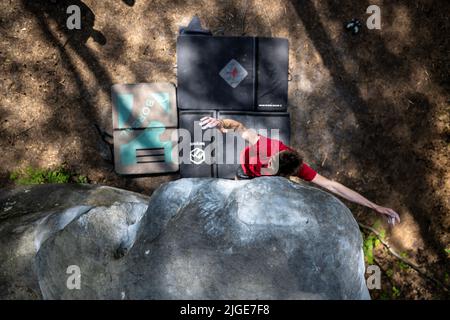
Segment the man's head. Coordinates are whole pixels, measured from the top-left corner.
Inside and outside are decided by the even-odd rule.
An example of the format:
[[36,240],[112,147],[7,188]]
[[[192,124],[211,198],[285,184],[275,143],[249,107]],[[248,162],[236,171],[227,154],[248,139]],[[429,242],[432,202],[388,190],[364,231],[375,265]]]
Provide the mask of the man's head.
[[297,174],[303,162],[301,155],[297,151],[293,150],[285,150],[273,155],[272,155],[269,161],[268,166],[272,170],[273,174],[286,177],[292,176]]

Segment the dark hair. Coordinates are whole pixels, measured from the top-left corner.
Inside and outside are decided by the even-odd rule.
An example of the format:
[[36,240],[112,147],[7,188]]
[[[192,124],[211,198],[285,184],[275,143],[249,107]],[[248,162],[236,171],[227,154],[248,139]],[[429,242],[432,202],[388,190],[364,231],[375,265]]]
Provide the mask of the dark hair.
[[297,175],[298,172],[303,162],[302,156],[298,152],[294,150],[285,150],[278,153],[279,160],[278,163],[278,170],[277,175],[288,177],[288,176]]

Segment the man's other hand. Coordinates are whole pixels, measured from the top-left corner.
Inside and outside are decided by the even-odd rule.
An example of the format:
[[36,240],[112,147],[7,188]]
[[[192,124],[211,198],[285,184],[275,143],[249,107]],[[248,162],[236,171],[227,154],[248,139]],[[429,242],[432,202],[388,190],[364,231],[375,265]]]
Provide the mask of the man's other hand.
[[221,120],[211,117],[204,117],[200,119],[200,126],[204,129],[212,128],[216,128],[223,133],[227,131],[225,130],[227,129],[223,128],[223,124]]
[[380,206],[376,206],[374,209],[374,210],[383,215],[388,219],[388,223],[393,226],[397,223],[400,223],[400,218],[397,212],[390,208]]

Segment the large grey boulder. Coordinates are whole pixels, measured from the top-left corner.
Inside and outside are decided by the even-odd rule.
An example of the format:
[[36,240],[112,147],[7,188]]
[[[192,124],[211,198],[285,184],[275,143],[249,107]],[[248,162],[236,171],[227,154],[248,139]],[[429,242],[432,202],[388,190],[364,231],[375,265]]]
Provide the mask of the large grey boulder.
[[[120,215],[134,216],[145,213],[149,199],[147,196],[115,188],[102,186],[71,184],[46,184],[33,186],[23,186],[8,190],[0,190],[0,299],[40,299],[49,297],[41,291],[39,275],[40,270],[37,261],[43,243],[60,235],[59,231],[66,229],[70,223],[78,221],[93,210],[115,211],[109,216],[117,221]],[[107,241],[106,237],[109,231],[103,230],[107,233],[98,234],[99,239]],[[112,231],[125,226],[126,222],[120,221]],[[70,252],[71,246],[62,251]],[[64,253],[59,258],[64,261]]]
[[[235,181],[216,179],[184,179],[162,185],[152,196],[148,204],[145,197],[123,191],[122,199],[95,204],[90,200],[70,201],[63,210],[37,209],[25,215],[19,212],[3,217],[5,197],[0,197],[0,237],[3,244],[10,234],[16,234],[6,247],[2,245],[0,252],[1,264],[1,298],[88,299],[369,299],[369,294],[365,285],[361,235],[351,212],[336,198],[320,190],[295,183],[280,177],[266,177],[245,181]],[[68,266],[76,266],[81,272],[79,289],[68,289]],[[24,207],[24,193],[17,192],[14,196],[9,195],[8,206],[14,201]]]

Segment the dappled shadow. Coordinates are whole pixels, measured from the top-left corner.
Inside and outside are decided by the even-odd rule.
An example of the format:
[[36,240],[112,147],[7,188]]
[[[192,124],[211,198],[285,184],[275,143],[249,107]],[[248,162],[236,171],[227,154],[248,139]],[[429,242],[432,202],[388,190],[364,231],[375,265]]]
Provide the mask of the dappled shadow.
[[[433,150],[439,150],[431,137],[436,135],[448,144],[450,133],[440,137],[434,128],[436,108],[449,91],[448,64],[448,39],[449,26],[446,15],[449,4],[429,1],[385,3],[382,7],[382,26],[395,24],[396,10],[401,4],[409,15],[411,33],[404,38],[389,37],[389,29],[385,32],[363,30],[359,36],[330,32],[330,24],[341,25],[354,16],[364,20],[367,1],[357,3],[348,1],[281,1],[276,6],[263,1],[210,1],[207,8],[201,3],[181,0],[173,1],[142,1],[120,0],[108,2],[90,2],[91,9],[82,1],[43,1],[17,0],[10,3],[19,10],[1,14],[0,27],[5,44],[0,56],[5,59],[2,87],[5,99],[16,96],[0,105],[0,140],[4,153],[11,154],[2,169],[6,170],[24,165],[47,165],[51,161],[39,161],[45,146],[64,155],[50,163],[68,162],[77,172],[88,172],[93,181],[149,194],[163,182],[178,178],[177,174],[142,177],[120,177],[113,172],[113,164],[100,156],[97,145],[101,140],[101,132],[112,133],[110,86],[114,83],[128,83],[165,81],[176,82],[176,38],[179,25],[186,25],[193,14],[198,14],[204,25],[216,35],[239,36],[287,36],[290,42],[290,69],[293,80],[290,84],[291,144],[301,148],[310,164],[324,174],[347,184],[369,198],[399,210],[404,218],[409,212],[414,217],[426,242],[425,251],[432,247],[445,268],[449,268],[442,234],[448,234],[445,222],[447,208],[437,191],[446,185],[432,181],[444,176],[429,157]],[[82,10],[83,30],[66,30],[66,7],[77,3]],[[430,86],[420,91],[412,85],[419,72],[428,72],[432,83],[442,89],[443,93],[429,92]],[[34,54],[24,55],[16,54],[25,46],[44,51],[45,55]],[[350,205],[357,217],[362,218],[367,211]],[[313,66],[325,66],[323,73],[314,74]],[[40,141],[43,147],[26,150],[35,141]],[[392,43],[396,40],[411,44],[396,48]],[[35,110],[39,112],[51,110],[51,116],[32,114]],[[417,261],[431,264],[438,265],[431,261]],[[31,114],[16,116],[23,111]]]
[[[113,60],[118,61],[124,53],[123,44],[126,40],[121,37],[120,30],[114,29],[107,29],[106,36],[94,28],[95,20],[95,14],[83,1],[59,1],[55,3],[49,0],[45,4],[27,0],[23,0],[23,6],[36,17],[39,26],[50,45],[58,50],[63,65],[70,73],[77,87],[77,96],[70,95],[64,90],[49,93],[46,99],[54,109],[52,116],[41,130],[50,133],[55,137],[55,129],[62,135],[79,131],[78,135],[83,138],[77,154],[82,163],[109,173],[113,176],[117,186],[141,192],[152,192],[152,190],[142,190],[142,183],[145,178],[153,175],[122,177],[115,175],[112,161],[113,157],[111,143],[111,117],[105,118],[98,105],[99,97],[99,90],[110,99],[110,91],[113,81],[109,71],[98,55],[87,43],[90,38],[99,45],[104,46],[108,43],[107,36],[114,38],[115,45],[108,50],[108,57]],[[81,10],[81,29],[68,30],[66,26],[67,15],[66,10],[69,5],[77,5]],[[56,93],[63,101],[77,101],[76,109],[66,110],[60,110],[51,101]],[[69,113],[79,122],[69,124],[61,121],[61,112]],[[80,168],[70,159],[66,159],[70,166],[75,166],[74,171]],[[134,1],[122,1],[130,6],[134,6]],[[89,78],[89,74],[93,74],[94,86]],[[63,83],[65,79],[59,79],[59,83]],[[46,138],[50,144],[52,138]],[[136,68],[136,73],[142,69]],[[142,82],[148,80],[143,77]],[[172,175],[175,179],[178,175]],[[83,65],[87,67],[83,70]],[[107,108],[111,108],[110,103]]]
[[[112,132],[111,123],[110,86],[118,80],[123,83],[169,81],[176,82],[175,56],[176,52],[176,38],[181,21],[174,19],[174,15],[182,8],[192,9],[190,2],[180,1],[162,3],[127,1],[117,1],[111,9],[115,18],[123,17],[124,21],[114,24],[104,22],[106,5],[96,5],[93,10],[82,1],[57,1],[49,0],[43,1],[19,0],[20,6],[33,16],[43,36],[44,41],[37,41],[45,46],[47,52],[56,52],[56,55],[45,60],[42,65],[34,65],[32,72],[42,84],[51,83],[50,90],[37,92],[29,87],[29,83],[25,81],[16,81],[16,86],[25,86],[16,91],[37,94],[51,113],[45,122],[24,130],[23,150],[37,131],[42,140],[52,149],[59,147],[62,154],[59,161],[52,161],[68,164],[75,172],[88,171],[104,172],[96,176],[106,177],[105,182],[136,191],[152,192],[158,184],[144,179],[155,175],[132,177],[122,177],[115,175],[109,145],[102,140],[111,141],[110,136]],[[219,17],[200,16],[216,34],[225,32],[229,35],[239,35],[248,33],[270,35],[270,30],[261,18],[253,16],[257,14],[252,1],[246,2],[246,10],[242,11],[234,2],[219,2],[212,4]],[[66,25],[69,15],[66,8],[70,5],[77,5],[81,11],[81,29],[69,30]],[[126,21],[140,16],[153,18],[141,23],[142,34],[129,34]],[[47,161],[36,158],[31,161],[25,152],[17,150],[13,153],[18,162],[26,162],[34,166],[41,166]],[[67,141],[75,141],[80,145],[73,156],[64,151],[64,136]],[[15,74],[14,68],[19,69],[23,80],[25,71],[22,60],[12,64],[10,73]],[[13,140],[17,137],[13,131],[5,130],[5,134]],[[8,20],[1,20],[0,25],[10,28]],[[167,174],[169,180],[177,178],[177,174]],[[145,43],[140,40],[146,35],[151,35]],[[124,9],[130,9],[130,17],[126,16]],[[96,14],[100,14],[100,25],[97,20]],[[6,182],[9,178],[5,176],[1,179]],[[124,70],[128,75],[121,74]],[[108,104],[104,103],[107,96]]]
[[130,6],[134,6],[135,2],[135,0],[122,0],[124,3]]
[[[428,137],[436,135],[433,125],[433,112],[436,106],[425,95],[415,92],[405,92],[405,101],[409,101],[409,105],[404,111],[402,106],[393,105],[388,99],[371,99],[367,101],[361,97],[360,88],[354,77],[347,72],[344,59],[350,59],[357,64],[358,70],[370,80],[380,78],[390,82],[409,81],[411,74],[411,66],[404,57],[395,55],[386,49],[383,38],[375,33],[346,39],[353,47],[345,57],[334,45],[313,2],[306,0],[302,1],[292,1],[308,35],[321,57],[325,66],[329,70],[333,85],[337,90],[336,96],[343,107],[352,111],[358,123],[358,127],[352,134],[353,139],[350,146],[351,152],[362,169],[369,170],[382,179],[377,186],[379,190],[384,190],[385,196],[393,189],[396,194],[400,196],[399,202],[403,203],[419,225],[422,237],[428,248],[432,248],[443,264],[448,266],[448,259],[445,252],[445,243],[440,242],[440,227],[430,221],[437,210],[440,215],[444,215],[442,200],[432,192],[435,187],[428,182],[428,173],[438,170],[430,159],[426,148],[418,149],[416,144],[423,136]],[[342,10],[349,7],[328,0],[328,18],[342,22],[353,17]],[[410,133],[402,138],[396,131],[400,125],[406,125]],[[369,59],[364,59],[361,51],[370,49]],[[365,8],[370,4],[362,3],[358,9]],[[420,18],[411,19],[420,23]],[[373,90],[377,90],[375,84]]]
[[[82,1],[60,1],[56,3],[48,0],[46,4],[24,0],[24,5],[26,9],[33,13],[37,20],[39,26],[50,45],[58,50],[63,65],[71,74],[78,90],[79,96],[68,96],[66,92],[62,91],[50,93],[65,96],[65,100],[78,100],[79,104],[77,108],[78,113],[77,116],[81,124],[84,118],[90,124],[91,134],[95,140],[98,138],[96,134],[94,125],[98,124],[98,117],[95,110],[95,104],[89,93],[89,89],[83,78],[81,70],[78,68],[73,56],[68,51],[69,48],[78,54],[95,76],[96,80],[104,90],[111,86],[112,82],[108,74],[101,65],[96,57],[86,45],[87,40],[91,37],[97,42],[101,44],[106,44],[106,39],[102,33],[94,29],[95,15]],[[56,129],[62,134],[68,133],[68,124],[60,123],[61,111],[56,106],[49,103],[53,110],[52,116],[46,124],[47,128],[41,130],[50,132]],[[66,26],[66,20],[68,16],[66,12],[67,7],[74,4],[80,7],[81,13],[82,29],[67,30]],[[84,142],[80,152],[84,161],[89,161],[89,155],[84,153],[89,148]],[[50,95],[46,99],[51,99]]]

